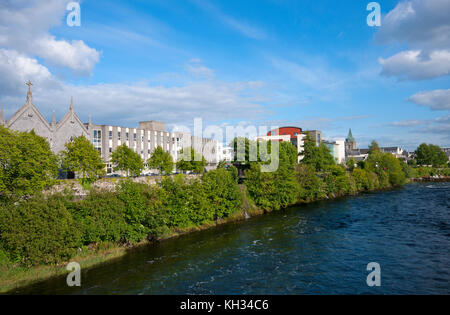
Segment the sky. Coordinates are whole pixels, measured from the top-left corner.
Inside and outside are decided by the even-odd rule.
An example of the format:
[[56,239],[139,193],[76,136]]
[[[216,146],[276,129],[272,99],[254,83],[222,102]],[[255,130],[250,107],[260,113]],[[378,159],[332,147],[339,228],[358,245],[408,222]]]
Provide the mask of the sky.
[[67,25],[67,0],[0,0],[0,101],[7,119],[25,103],[28,79],[33,82],[33,103],[50,122],[54,110],[58,121],[67,111],[73,95],[76,114],[86,123],[90,114],[94,123],[101,124],[137,127],[139,121],[150,120],[164,121],[169,130],[178,124],[191,126],[196,118],[203,118],[203,126],[297,126],[307,130],[322,130],[324,138],[331,140],[345,138],[350,127],[360,147],[365,147],[374,139],[382,146],[399,146],[412,151],[423,141],[450,148],[450,0],[379,0],[382,15],[380,27],[367,25],[368,0],[337,1],[325,0],[98,0],[80,0],[81,26]]

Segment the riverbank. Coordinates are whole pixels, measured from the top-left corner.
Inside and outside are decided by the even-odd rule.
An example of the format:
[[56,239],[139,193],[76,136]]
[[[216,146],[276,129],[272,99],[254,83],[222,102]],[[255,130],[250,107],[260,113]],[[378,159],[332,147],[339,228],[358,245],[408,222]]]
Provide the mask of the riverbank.
[[[242,201],[240,210],[227,217],[205,223],[198,226],[191,226],[183,228],[172,228],[166,231],[161,235],[149,241],[147,239],[134,244],[121,245],[111,242],[103,242],[96,244],[92,244],[84,248],[80,248],[78,254],[69,260],[74,261],[78,262],[83,270],[94,267],[106,262],[109,262],[124,256],[130,251],[140,247],[145,246],[155,241],[159,242],[193,232],[208,229],[231,222],[245,220],[246,218],[274,211],[276,209],[263,209],[257,206],[250,196],[245,185],[239,185],[239,191]],[[28,268],[17,264],[1,264],[1,256],[0,258],[0,293],[14,292],[15,289],[56,277],[60,277],[68,273],[65,268],[69,261],[52,265],[46,266],[41,265]],[[354,193],[324,195],[320,197],[314,198],[291,204],[289,206],[306,204],[322,200],[332,200],[341,197],[358,194],[364,191],[358,191]],[[366,191],[371,192],[385,190],[384,188],[367,190]]]
[[[99,246],[93,245],[80,252],[80,254],[70,260],[70,262],[76,262],[80,264],[82,270],[87,270],[96,267],[107,262],[109,263],[121,258],[129,252],[151,244],[155,242],[161,242],[194,232],[210,229],[222,225],[245,220],[251,217],[258,216],[273,212],[272,210],[264,210],[256,207],[254,203],[249,197],[245,185],[239,185],[242,201],[242,210],[225,219],[222,219],[196,227],[192,227],[181,229],[174,229],[162,236],[152,240],[145,240],[133,245],[124,245],[118,246],[112,243],[103,243]],[[62,277],[70,273],[65,269],[69,261],[55,265],[49,266],[42,265],[29,268],[18,265],[20,264],[4,265],[0,265],[0,294],[13,294],[17,289],[54,278]],[[338,196],[328,197],[298,203],[295,205],[299,206],[316,202],[346,197],[347,196]],[[378,189],[371,192],[381,191],[384,189]],[[358,195],[359,193],[353,195]]]

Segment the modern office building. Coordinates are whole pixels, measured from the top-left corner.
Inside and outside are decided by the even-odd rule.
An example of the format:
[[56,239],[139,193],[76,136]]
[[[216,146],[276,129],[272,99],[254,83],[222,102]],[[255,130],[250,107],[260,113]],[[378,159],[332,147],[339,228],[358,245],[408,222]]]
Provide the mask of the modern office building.
[[289,142],[293,144],[297,149],[299,156],[298,160],[299,162],[305,157],[300,153],[303,153],[304,146],[304,142],[306,135],[302,133],[302,129],[297,127],[283,127],[278,129],[270,131],[266,136],[262,136],[256,137],[256,141],[270,141]]
[[323,143],[327,146],[334,158],[336,162],[336,163],[341,164],[345,162],[345,141],[343,140],[338,140],[334,141],[325,141],[321,142]]
[[316,146],[319,146],[323,139],[322,136],[322,132],[318,130],[310,130],[303,133],[308,134],[315,140]]

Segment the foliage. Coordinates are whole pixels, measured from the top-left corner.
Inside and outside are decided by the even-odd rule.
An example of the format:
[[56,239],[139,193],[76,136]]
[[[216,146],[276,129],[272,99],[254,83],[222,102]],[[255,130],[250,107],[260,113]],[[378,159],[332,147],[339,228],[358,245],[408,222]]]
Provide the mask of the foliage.
[[168,152],[164,151],[162,147],[158,146],[154,151],[151,156],[148,160],[148,164],[150,168],[159,170],[160,174],[170,174],[173,170],[174,165],[172,157]]
[[179,159],[176,164],[177,170],[188,171],[192,171],[198,174],[203,173],[206,165],[206,159],[199,153],[195,152],[195,150],[189,147],[181,150],[179,155]]
[[145,239],[148,233],[148,227],[144,225],[147,221],[148,212],[147,211],[148,200],[145,193],[147,185],[135,183],[130,180],[125,180],[120,182],[118,199],[122,201],[124,205],[124,217],[127,224],[128,228],[125,238],[127,242],[135,243]]
[[82,182],[93,182],[96,178],[105,174],[105,166],[101,158],[100,154],[89,140],[83,135],[73,139],[73,141],[65,143],[66,150],[61,152],[62,165],[65,170],[81,174]]
[[202,180],[203,186],[210,204],[214,210],[214,219],[223,218],[228,217],[240,209],[241,203],[242,203],[239,190],[236,179],[234,178],[233,173],[224,169],[216,169],[218,170],[211,171],[203,175]]
[[[262,163],[258,162],[250,162],[250,168],[246,173],[246,184],[248,192],[257,205],[264,209],[270,209],[279,210],[297,202],[300,187],[295,178],[294,168],[297,161],[297,153],[294,146],[290,143],[282,142],[279,147],[278,162],[278,169],[273,172],[262,172],[261,167]],[[268,145],[269,143],[262,142],[260,145]]]
[[298,196],[300,201],[307,202],[323,198],[326,196],[325,186],[321,178],[317,175],[313,166],[308,164],[300,164],[295,167],[295,173],[296,179],[300,186],[299,192]]
[[356,164],[357,166],[357,164],[353,157],[351,157],[351,158],[347,160],[346,165],[350,171],[351,173],[355,167]]
[[11,261],[22,263],[27,266],[41,264],[54,264],[70,258],[76,251],[76,249],[80,243],[80,233],[77,229],[74,221],[69,211],[66,209],[63,196],[55,195],[46,199],[41,195],[37,195],[26,201],[21,201],[14,204],[3,204],[0,210],[0,234],[3,247],[8,253]]
[[436,145],[430,144],[428,145],[424,143],[419,146],[415,152],[415,157],[417,164],[422,165],[431,165],[437,167],[445,165],[449,161],[446,155],[440,147]]
[[94,191],[90,192],[87,198],[81,202],[75,204],[71,212],[78,228],[81,232],[83,244],[87,245],[100,242],[119,242],[123,241],[127,229],[127,225],[124,217],[125,205],[118,197],[116,193],[108,192]]
[[57,158],[52,152],[48,143],[45,139],[35,134],[34,131],[28,132],[18,132],[10,130],[0,126],[0,197],[7,197],[13,195],[17,196],[30,195],[52,185],[57,174],[58,165]]
[[303,153],[304,157],[301,162],[303,164],[307,164],[312,166],[317,171],[323,171],[336,164],[334,159],[328,147],[323,143],[318,146],[315,145],[315,142],[312,137],[308,134],[306,138],[305,137],[304,151]]
[[127,177],[131,175],[136,176],[140,175],[143,169],[144,169],[144,165],[142,159],[138,153],[131,149],[125,144],[121,145],[116,150],[112,152],[111,157],[111,162],[115,165],[114,170],[115,171],[119,170],[127,173]]
[[381,151],[381,150],[378,144],[374,139],[369,146],[369,152],[368,150],[369,155],[371,154],[380,153]]

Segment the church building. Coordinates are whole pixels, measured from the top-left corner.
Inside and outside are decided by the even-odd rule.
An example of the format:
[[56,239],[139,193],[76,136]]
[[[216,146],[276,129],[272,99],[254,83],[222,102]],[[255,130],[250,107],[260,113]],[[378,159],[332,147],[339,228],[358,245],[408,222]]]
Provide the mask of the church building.
[[4,118],[3,107],[0,114],[0,124],[10,129],[25,132],[33,130],[40,136],[46,138],[49,143],[51,148],[54,153],[58,153],[65,149],[65,143],[70,141],[73,138],[83,135],[87,138],[90,139],[88,128],[81,121],[74,111],[73,97],[71,99],[69,109],[63,118],[58,122],[56,122],[54,112],[52,121],[48,122],[33,103],[33,98],[31,90],[32,82],[27,81],[28,91],[25,104],[8,120]]

